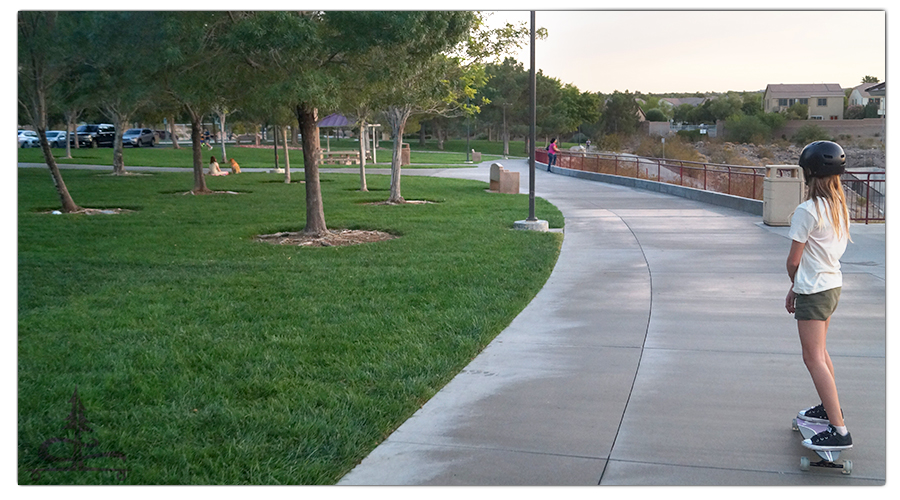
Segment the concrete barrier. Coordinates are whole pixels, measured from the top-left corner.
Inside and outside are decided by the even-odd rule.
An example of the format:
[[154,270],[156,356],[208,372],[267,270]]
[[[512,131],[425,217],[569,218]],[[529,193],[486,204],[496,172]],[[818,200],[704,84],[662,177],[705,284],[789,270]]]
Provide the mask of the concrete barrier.
[[520,173],[509,171],[503,168],[501,164],[497,163],[492,163],[490,170],[490,191],[509,194],[518,194],[520,189]]

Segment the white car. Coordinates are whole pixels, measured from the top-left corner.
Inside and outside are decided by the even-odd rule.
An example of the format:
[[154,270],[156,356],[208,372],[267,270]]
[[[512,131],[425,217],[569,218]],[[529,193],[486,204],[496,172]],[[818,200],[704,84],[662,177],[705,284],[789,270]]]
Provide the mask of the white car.
[[47,131],[46,134],[47,140],[51,148],[64,148],[66,145],[67,136],[65,131]]
[[39,137],[37,133],[33,131],[27,130],[18,130],[18,147],[23,148],[35,147],[39,147]]
[[140,147],[144,145],[155,146],[156,142],[157,142],[156,137],[153,131],[149,129],[134,128],[126,130],[123,135],[123,145],[126,145],[134,147]]

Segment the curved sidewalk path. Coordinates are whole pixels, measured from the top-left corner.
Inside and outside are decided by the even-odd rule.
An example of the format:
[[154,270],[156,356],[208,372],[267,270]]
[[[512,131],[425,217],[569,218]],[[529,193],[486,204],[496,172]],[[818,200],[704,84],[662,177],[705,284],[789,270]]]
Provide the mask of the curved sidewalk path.
[[[817,457],[801,446],[799,434],[791,431],[790,422],[798,410],[819,401],[802,362],[795,321],[782,307],[789,284],[784,265],[788,249],[787,229],[764,226],[758,216],[667,195],[537,171],[535,193],[556,205],[565,216],[565,237],[556,267],[537,297],[467,367],[338,483],[344,485],[707,485],[884,484],[886,476],[885,415],[885,225],[853,225],[851,243],[843,259],[844,293],[829,333],[829,346],[854,447],[842,455],[855,463],[851,477],[825,470],[799,471],[800,456]],[[489,180],[489,161],[474,169],[404,170],[404,175],[428,175]],[[522,193],[528,190],[527,162],[507,159],[503,167],[521,172]]]
[[[816,402],[815,390],[801,360],[795,320],[783,310],[783,299],[789,285],[784,266],[788,248],[787,228],[766,227],[758,216],[668,195],[537,171],[536,194],[557,206],[565,216],[565,236],[559,259],[547,283],[523,312],[457,376],[338,483],[348,485],[883,485],[886,479],[886,350],[885,225],[852,225],[853,240],[843,258],[844,284],[840,305],[831,324],[828,343],[854,448],[841,456],[855,463],[851,477],[827,470],[799,471],[800,456],[816,458],[790,429],[790,421],[797,411]],[[405,169],[402,175],[424,175],[489,180],[489,161],[475,168]],[[504,167],[520,172],[521,192],[528,190],[527,161],[503,160]],[[60,166],[64,168],[112,169],[98,166]],[[352,169],[321,169],[357,175]],[[383,169],[369,169],[371,175],[390,173]],[[47,167],[20,163],[19,167]]]

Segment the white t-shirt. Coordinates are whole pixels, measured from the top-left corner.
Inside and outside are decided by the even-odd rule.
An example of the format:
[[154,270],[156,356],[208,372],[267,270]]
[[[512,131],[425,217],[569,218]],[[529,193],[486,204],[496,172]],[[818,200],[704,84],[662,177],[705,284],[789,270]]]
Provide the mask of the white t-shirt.
[[802,254],[799,267],[794,278],[793,292],[800,294],[812,294],[842,286],[842,277],[839,260],[847,247],[848,235],[843,233],[839,239],[833,228],[828,201],[819,198],[818,214],[813,200],[808,200],[797,207],[792,215],[789,236],[793,240],[806,244]]

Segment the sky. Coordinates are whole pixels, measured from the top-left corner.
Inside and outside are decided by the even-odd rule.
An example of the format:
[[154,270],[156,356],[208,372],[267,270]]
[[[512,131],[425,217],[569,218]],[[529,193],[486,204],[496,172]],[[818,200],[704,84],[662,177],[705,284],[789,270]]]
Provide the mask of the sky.
[[[774,9],[745,11],[669,10],[624,11],[620,10],[538,10],[535,15],[537,27],[548,29],[548,37],[535,43],[536,67],[548,75],[586,91],[611,93],[615,90],[648,93],[751,91],[764,90],[767,84],[788,83],[836,83],[845,88],[855,87],[867,75],[886,80],[886,11],[837,11],[817,10],[787,11]],[[490,25],[501,25],[505,22],[524,22],[530,27],[529,11],[495,11],[488,17]],[[527,70],[530,66],[530,48],[526,46],[515,55]]]
[[[682,2],[599,0],[563,0],[552,3],[516,0],[465,0],[430,2],[402,0],[345,0],[337,4],[315,0],[260,0],[250,8],[272,10],[313,9],[388,10],[444,9],[494,11],[488,18],[491,25],[501,25],[506,21],[529,24],[529,9],[536,9],[536,25],[548,29],[548,38],[536,42],[536,66],[546,74],[585,91],[611,93],[615,90],[647,93],[751,91],[762,90],[770,83],[836,83],[845,88],[855,87],[867,74],[886,81],[887,43],[886,33],[887,1],[858,0],[841,4],[826,0],[796,0],[741,2],[706,1]],[[247,9],[246,1],[222,0],[203,9]],[[152,8],[179,10],[199,7],[168,0],[159,0]],[[530,49],[527,45],[513,57],[530,68]],[[48,0],[52,5],[41,8],[71,8],[66,1]],[[96,0],[99,9],[117,8],[118,3]]]

